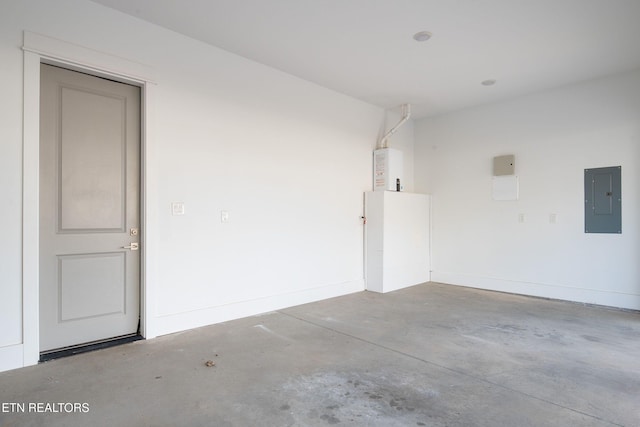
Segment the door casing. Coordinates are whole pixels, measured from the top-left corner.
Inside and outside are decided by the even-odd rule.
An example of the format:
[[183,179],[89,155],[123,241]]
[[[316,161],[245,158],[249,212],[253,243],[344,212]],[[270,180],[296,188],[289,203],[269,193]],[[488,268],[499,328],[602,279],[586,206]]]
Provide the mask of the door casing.
[[141,149],[140,154],[141,168],[140,197],[142,238],[141,243],[140,292],[141,335],[146,338],[156,337],[154,323],[154,306],[150,302],[154,300],[154,288],[148,284],[156,282],[155,247],[154,242],[157,235],[156,219],[147,209],[157,198],[157,188],[155,182],[148,177],[155,176],[154,164],[149,161],[153,154],[150,142],[154,130],[150,124],[154,109],[152,100],[155,87],[152,67],[71,43],[24,31],[24,57],[23,148],[23,247],[22,280],[23,288],[22,311],[23,315],[22,366],[34,365],[38,362],[40,353],[39,342],[39,231],[39,141],[40,101],[40,63],[46,63],[141,87]]

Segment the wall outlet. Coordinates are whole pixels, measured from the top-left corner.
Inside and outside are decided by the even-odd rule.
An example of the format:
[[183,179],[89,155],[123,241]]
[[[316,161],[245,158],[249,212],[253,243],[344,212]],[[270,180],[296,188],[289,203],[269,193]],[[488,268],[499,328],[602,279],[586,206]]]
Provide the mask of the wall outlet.
[[183,215],[185,214],[185,210],[184,203],[182,202],[172,202],[171,205],[171,209],[172,215],[176,216],[177,215]]
[[220,215],[220,219],[222,223],[226,223],[229,222],[229,212],[225,210],[223,210]]

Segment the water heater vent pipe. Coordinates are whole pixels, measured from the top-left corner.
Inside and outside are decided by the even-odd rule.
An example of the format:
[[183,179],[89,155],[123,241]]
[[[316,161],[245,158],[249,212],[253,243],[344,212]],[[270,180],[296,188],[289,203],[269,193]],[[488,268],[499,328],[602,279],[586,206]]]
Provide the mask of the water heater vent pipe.
[[397,130],[401,126],[410,118],[411,114],[410,104],[402,104],[402,110],[403,116],[399,122],[391,129],[386,133],[380,141],[377,148],[388,148],[388,140]]

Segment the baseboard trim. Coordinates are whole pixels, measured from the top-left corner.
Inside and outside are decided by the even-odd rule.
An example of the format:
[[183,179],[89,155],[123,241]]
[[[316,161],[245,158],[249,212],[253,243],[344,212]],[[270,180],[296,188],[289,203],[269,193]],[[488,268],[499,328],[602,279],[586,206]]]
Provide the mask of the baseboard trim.
[[154,321],[158,336],[174,333],[209,325],[260,314],[272,311],[331,298],[364,291],[364,280],[353,281],[319,287],[300,291],[261,298],[181,313],[159,316]]
[[640,295],[636,294],[623,293],[556,285],[517,281],[455,273],[432,271],[431,276],[431,281],[447,284],[518,294],[597,305],[634,310],[640,310]]

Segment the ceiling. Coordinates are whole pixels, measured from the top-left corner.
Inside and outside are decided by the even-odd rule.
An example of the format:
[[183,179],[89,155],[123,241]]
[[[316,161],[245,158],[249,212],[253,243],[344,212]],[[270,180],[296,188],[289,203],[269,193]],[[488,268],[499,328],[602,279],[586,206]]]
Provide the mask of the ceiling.
[[[404,103],[412,103],[413,117],[426,117],[629,70],[640,68],[640,0],[92,0],[104,5],[372,104],[392,108]],[[416,42],[412,35],[424,30],[432,32],[431,40]],[[484,86],[480,82],[495,78],[496,85]]]

